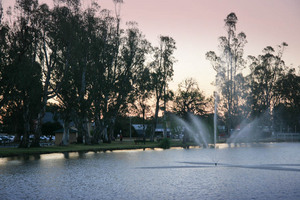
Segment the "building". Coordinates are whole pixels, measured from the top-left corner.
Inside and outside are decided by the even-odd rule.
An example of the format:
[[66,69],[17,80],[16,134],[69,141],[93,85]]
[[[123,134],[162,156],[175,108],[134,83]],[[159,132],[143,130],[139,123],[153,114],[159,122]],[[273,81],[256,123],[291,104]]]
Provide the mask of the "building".
[[143,137],[145,134],[146,130],[148,126],[147,125],[139,124],[132,124],[132,126],[136,132],[138,136],[139,137]]
[[[70,128],[69,131],[69,142],[70,144],[75,143],[77,142],[77,138],[78,134],[76,133],[78,133],[77,129],[73,128]],[[62,141],[64,129],[60,129],[56,131],[54,131],[55,137],[55,145],[60,145]]]
[[165,127],[161,124],[157,124],[157,126],[155,130],[155,136],[162,136],[171,137],[171,129],[169,128],[163,128]]

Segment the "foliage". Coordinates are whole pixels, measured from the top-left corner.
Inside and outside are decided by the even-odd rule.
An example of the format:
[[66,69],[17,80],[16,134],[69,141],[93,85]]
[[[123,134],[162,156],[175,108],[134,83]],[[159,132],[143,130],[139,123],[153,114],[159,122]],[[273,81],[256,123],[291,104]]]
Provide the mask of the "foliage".
[[[236,35],[236,24],[238,19],[234,13],[230,13],[225,20],[225,28],[228,36],[219,37],[221,53],[219,56],[214,52],[210,51],[206,53],[206,57],[211,63],[213,68],[216,72],[216,79],[215,83],[217,90],[221,95],[221,99],[219,102],[219,114],[224,113],[225,122],[228,132],[233,128],[237,127],[245,121],[251,121],[262,116],[264,120],[260,120],[260,126],[273,126],[273,131],[278,131],[280,124],[283,126],[299,126],[299,83],[295,80],[299,81],[294,69],[289,69],[285,64],[282,58],[285,49],[288,45],[284,42],[278,46],[277,52],[273,47],[269,46],[263,49],[263,54],[256,56],[248,56],[248,60],[247,65],[243,56],[243,48],[247,42],[246,35],[242,32]],[[246,65],[250,72],[248,75],[241,73]],[[281,120],[285,118],[289,120]]]
[[[1,38],[0,43],[1,52],[0,57],[1,76],[0,81],[1,95],[0,97],[2,120],[10,128],[24,135],[24,146],[28,146],[28,132],[35,133],[34,145],[38,146],[42,119],[46,111],[46,106],[50,99],[54,98],[59,107],[60,115],[64,122],[65,131],[64,135],[68,135],[68,128],[72,120],[75,124],[81,139],[85,136],[85,143],[90,143],[87,125],[91,120],[95,122],[96,129],[92,139],[96,144],[101,137],[110,142],[114,132],[116,120],[119,115],[126,115],[129,111],[129,105],[134,105],[138,112],[142,112],[144,117],[149,108],[147,104],[153,91],[153,76],[156,72],[156,85],[166,87],[173,74],[173,58],[172,54],[175,47],[175,41],[170,37],[161,36],[161,48],[156,48],[153,52],[155,59],[152,63],[159,62],[159,66],[146,64],[147,60],[152,52],[151,44],[147,41],[135,22],[129,22],[125,30],[120,27],[120,7],[123,1],[114,1],[116,8],[115,18],[110,11],[103,9],[95,2],[88,8],[83,10],[79,1],[68,0],[57,3],[51,8],[46,4],[40,4],[35,0],[17,0],[16,5],[17,12],[10,12],[13,22],[1,20],[0,33]],[[9,122],[22,116],[22,120],[14,124]],[[164,74],[160,73],[163,66]]]
[[169,149],[171,145],[170,139],[166,138],[163,138],[160,142],[159,147],[165,149]]
[[[78,130],[81,142],[84,137],[86,143],[99,143],[100,138],[110,143],[113,134],[124,129],[116,124],[128,124],[117,121],[129,115],[139,116],[143,125],[151,113],[154,125],[153,132],[158,121],[160,111],[164,111],[164,122],[166,122],[167,102],[173,99],[174,94],[168,87],[174,73],[173,65],[176,61],[174,54],[177,44],[171,36],[159,36],[159,43],[155,48],[149,43],[135,22],[128,22],[125,29],[120,27],[120,9],[123,1],[115,0],[115,17],[110,10],[101,9],[95,2],[87,9],[82,8],[79,0],[71,0],[61,1],[50,8],[47,4],[39,4],[37,0],[17,0],[14,12],[10,10],[5,17],[0,4],[0,115],[1,125],[8,133],[17,133],[19,138],[23,135],[20,147],[28,147],[29,141],[29,134],[35,133],[34,145],[38,146],[40,135],[43,130],[41,122],[50,99],[54,99],[64,123],[66,140],[70,123],[74,122]],[[220,96],[219,110],[224,119],[228,130],[239,125],[243,119],[251,120],[267,112],[269,121],[263,120],[269,125],[279,126],[279,124],[291,126],[299,126],[300,96],[299,76],[294,69],[289,69],[282,60],[282,56],[287,44],[282,42],[277,51],[269,46],[264,49],[262,55],[248,57],[248,67],[243,57],[244,47],[247,42],[245,32],[236,33],[236,26],[238,19],[235,13],[230,13],[225,20],[226,36],[219,37],[219,55],[212,51],[207,52],[206,56],[211,62],[216,74],[216,80],[214,84],[218,87],[217,92]],[[175,95],[173,111],[182,116],[190,112],[200,116],[205,114],[212,101],[205,98],[195,81],[191,79],[187,79],[179,85],[178,91]],[[92,138],[89,138],[88,127],[88,122],[95,122],[95,128]],[[247,66],[251,73],[246,76],[241,72]],[[153,101],[155,106],[151,107]]]
[[191,78],[188,78],[181,82],[178,87],[178,91],[175,97],[175,104],[173,108],[176,114],[177,114],[182,117],[184,117],[189,113],[191,113],[195,115],[202,115],[206,114],[206,106],[209,102],[208,101],[200,90],[198,86],[198,84],[195,80]]
[[[154,48],[154,61],[149,65],[152,67],[151,76],[152,86],[154,91],[155,101],[155,112],[154,117],[153,136],[154,138],[154,131],[156,128],[158,121],[158,114],[161,107],[166,111],[166,106],[169,94],[171,93],[167,91],[168,82],[172,80],[173,74],[173,66],[175,62],[175,58],[174,58],[173,54],[176,48],[176,44],[175,40],[171,37],[167,36],[160,36],[159,46]],[[162,107],[159,103],[163,100],[164,105]]]
[[[1,53],[1,71],[0,85],[1,89],[1,109],[4,114],[3,118],[14,116],[22,115],[22,131],[24,136],[20,146],[27,147],[28,145],[28,138],[33,120],[37,117],[40,107],[40,101],[42,93],[42,73],[40,64],[37,60],[38,36],[38,31],[35,18],[36,10],[38,5],[36,1],[33,0],[29,1],[20,1],[22,0],[16,2],[16,6],[15,7],[18,12],[16,21],[10,26],[8,22],[1,25]],[[11,113],[16,111],[20,114]],[[15,128],[17,131],[19,128]]]
[[45,135],[49,135],[47,136],[54,135],[53,132],[62,128],[63,128],[59,122],[47,122],[43,124],[42,127],[42,134]]
[[206,58],[211,61],[213,67],[216,72],[216,79],[215,84],[217,88],[217,92],[222,95],[221,102],[224,106],[220,108],[222,108],[222,112],[225,113],[226,121],[227,126],[229,130],[237,125],[237,120],[238,122],[240,111],[241,113],[240,107],[242,102],[245,101],[242,94],[245,89],[244,85],[239,82],[242,77],[241,71],[245,66],[245,62],[243,58],[244,47],[247,42],[246,38],[246,34],[242,32],[236,34],[236,26],[238,19],[235,13],[230,13],[225,20],[225,29],[228,35],[219,37],[219,43],[220,54],[221,55],[217,56],[216,52],[210,51],[206,53]]

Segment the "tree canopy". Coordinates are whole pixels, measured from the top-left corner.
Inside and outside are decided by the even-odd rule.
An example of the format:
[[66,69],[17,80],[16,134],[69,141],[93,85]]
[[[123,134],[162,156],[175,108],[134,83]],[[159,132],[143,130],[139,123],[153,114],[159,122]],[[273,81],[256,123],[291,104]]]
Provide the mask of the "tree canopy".
[[[29,134],[36,136],[30,146],[39,146],[39,140],[43,131],[42,121],[50,102],[55,102],[64,128],[64,137],[62,144],[67,146],[70,125],[72,121],[78,131],[78,142],[97,143],[101,140],[109,143],[114,136],[117,121],[120,117],[137,116],[141,117],[143,123],[151,116],[152,137],[158,123],[165,123],[167,113],[172,112],[184,117],[188,113],[203,115],[212,113],[211,105],[212,99],[205,96],[194,79],[188,78],[180,83],[176,92],[169,89],[174,73],[176,42],[171,36],[162,35],[158,36],[158,44],[152,45],[139,28],[136,22],[127,22],[125,27],[120,26],[122,0],[114,0],[115,11],[104,10],[96,3],[83,10],[79,0],[57,1],[52,8],[45,4],[39,4],[37,0],[17,0],[14,8],[4,14],[0,0],[0,116],[1,129],[9,133],[17,134],[17,138],[21,138],[20,147],[29,147]],[[283,54],[288,45],[284,42],[276,48],[269,46],[264,48],[261,55],[244,57],[244,48],[247,43],[246,33],[236,31],[238,19],[235,13],[230,13],[225,19],[225,36],[219,37],[219,53],[210,50],[206,55],[216,73],[216,92],[221,96],[218,107],[220,116],[229,131],[240,125],[245,120],[249,121],[261,116],[266,116],[263,125],[271,126],[275,129],[286,125],[296,127],[300,125],[299,76],[295,69],[287,66],[283,60]],[[95,127],[92,135],[89,126],[92,121]],[[245,68],[249,71],[248,75],[242,72]],[[160,115],[165,119],[159,122]]]

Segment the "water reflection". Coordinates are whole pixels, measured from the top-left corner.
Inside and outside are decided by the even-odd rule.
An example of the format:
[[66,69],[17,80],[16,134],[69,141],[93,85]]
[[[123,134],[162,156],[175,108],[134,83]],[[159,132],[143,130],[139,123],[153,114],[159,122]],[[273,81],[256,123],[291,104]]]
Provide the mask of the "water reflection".
[[41,159],[41,155],[39,154],[35,154],[37,155],[30,155],[14,156],[12,157],[0,158],[0,166],[3,165],[5,165],[9,163],[12,164],[20,164],[24,163],[28,161],[34,161],[39,160]]
[[[298,188],[300,183],[300,160],[298,156],[300,152],[300,144],[281,144],[258,144],[253,146],[243,145],[239,148],[222,146],[218,149],[191,149],[187,150],[177,149],[163,150],[159,149],[151,150],[134,150],[116,151],[107,153],[99,152],[64,153],[59,153],[37,156],[5,158],[0,159],[0,191],[1,199],[186,199],[296,199],[300,197],[300,192]],[[218,164],[214,165],[216,160]]]
[[189,165],[179,166],[165,166],[145,167],[139,167],[136,169],[154,169],[183,168],[194,168],[213,167],[217,167],[236,168],[254,169],[267,170],[272,170],[285,171],[289,171],[300,172],[300,164],[273,164],[253,165],[236,165],[223,163],[207,162],[179,162],[177,163],[183,164],[187,164]]

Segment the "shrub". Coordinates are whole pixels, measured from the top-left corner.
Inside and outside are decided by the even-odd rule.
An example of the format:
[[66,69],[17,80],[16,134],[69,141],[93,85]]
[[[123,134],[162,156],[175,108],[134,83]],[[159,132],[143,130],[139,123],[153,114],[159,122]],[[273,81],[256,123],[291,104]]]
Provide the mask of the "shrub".
[[159,144],[160,148],[166,149],[169,149],[171,145],[170,144],[170,140],[167,138],[162,139],[160,142],[160,146]]

